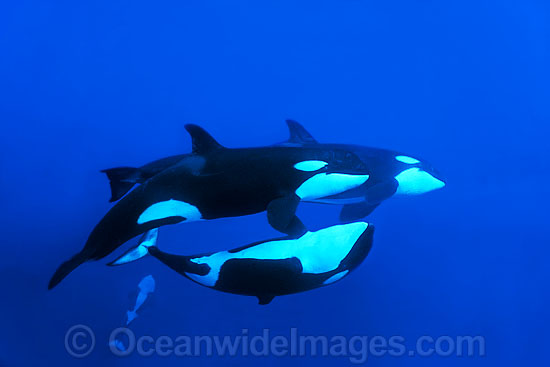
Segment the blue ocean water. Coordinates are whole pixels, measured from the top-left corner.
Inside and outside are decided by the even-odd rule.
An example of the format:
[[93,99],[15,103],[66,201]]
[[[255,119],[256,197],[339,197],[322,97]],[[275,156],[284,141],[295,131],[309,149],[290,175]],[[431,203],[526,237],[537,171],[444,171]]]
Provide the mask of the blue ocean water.
[[[549,251],[548,207],[550,92],[550,8],[545,1],[283,1],[87,2],[21,0],[0,5],[0,114],[1,118],[0,171],[1,229],[0,366],[60,365],[117,366],[165,365],[169,366],[344,365],[359,361],[373,366],[548,365]],[[81,249],[94,225],[110,209],[108,181],[100,169],[118,166],[139,166],[157,158],[191,151],[184,123],[198,123],[227,147],[263,146],[287,139],[286,118],[298,120],[321,142],[340,142],[394,149],[425,158],[446,175],[446,188],[415,198],[390,199],[367,218],[376,226],[374,247],[366,260],[352,275],[333,286],[275,299],[269,306],[259,306],[254,298],[220,293],[195,285],[151,258],[116,268],[105,267],[105,261],[86,263],[50,292],[46,284],[59,264]],[[112,331],[125,323],[126,311],[134,305],[138,282],[152,273],[157,287],[131,328],[136,337],[149,336],[154,343],[162,336],[174,341],[180,336],[255,337],[264,333],[289,339],[291,334],[351,340],[347,353],[263,354],[239,351],[233,355],[202,352],[192,356],[160,355],[148,339],[146,345],[153,355],[116,356],[107,346]],[[262,215],[163,227],[158,243],[164,251],[189,254],[220,250],[278,236]],[[337,224],[339,207],[301,203],[299,215],[311,230]],[[365,349],[361,337],[401,337],[408,352],[395,355]],[[68,339],[67,332],[75,325],[84,325],[95,334],[95,347],[85,358],[75,358],[67,342],[76,342],[83,352],[92,342],[87,334]],[[485,347],[468,357],[445,347],[466,336],[481,336]],[[408,355],[423,336],[425,350],[440,340],[439,351],[430,356]]]

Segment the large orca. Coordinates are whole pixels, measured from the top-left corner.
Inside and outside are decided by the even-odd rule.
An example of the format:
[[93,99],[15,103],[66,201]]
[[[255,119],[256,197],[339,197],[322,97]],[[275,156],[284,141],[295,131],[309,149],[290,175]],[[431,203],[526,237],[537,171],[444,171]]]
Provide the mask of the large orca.
[[74,269],[84,262],[103,258],[132,238],[160,226],[184,222],[241,216],[267,211],[268,220],[272,227],[288,235],[299,236],[307,230],[294,213],[300,201],[313,201],[349,191],[364,184],[369,178],[367,167],[354,153],[339,148],[329,149],[319,146],[288,147],[276,146],[256,148],[229,149],[220,145],[206,131],[195,125],[185,125],[191,136],[193,148],[191,154],[153,176],[125,196],[113,206],[92,231],[83,249],[57,269],[49,284],[50,289],[55,286]]
[[[298,122],[291,120],[287,120],[290,136],[289,140],[276,145],[287,147],[316,147],[322,149],[348,151],[359,157],[367,166],[370,177],[367,182],[354,190],[336,194],[330,197],[318,198],[316,202],[344,205],[340,217],[342,221],[352,221],[361,219],[367,216],[385,200],[395,195],[418,195],[444,187],[445,183],[440,174],[432,165],[425,161],[397,151],[349,144],[328,144],[320,143]],[[142,183],[174,164],[184,162],[190,166],[196,163],[190,155],[179,155],[157,160],[139,168],[124,167],[105,170],[110,179],[112,191],[112,201],[116,200],[125,194],[136,183]]]
[[180,274],[201,285],[223,292],[257,297],[261,306],[270,303],[274,297],[302,292],[331,284],[343,278],[363,262],[372,247],[374,227],[364,222],[357,222],[352,224],[337,225],[314,232],[307,232],[299,238],[283,238],[259,242],[231,250],[191,256],[183,256],[165,253],[156,247],[157,229],[152,230],[144,236],[145,240],[136,248],[115,261],[112,265],[124,264],[147,252]]
[[[137,184],[141,184],[162,171],[177,164],[181,164],[186,165],[191,171],[200,172],[202,165],[202,160],[197,158],[195,154],[190,154],[182,154],[171,156],[153,161],[140,167],[118,167],[100,170],[108,176],[111,192],[111,197],[109,201],[113,202],[117,201],[125,195]],[[296,129],[290,124],[291,120],[287,120],[290,134],[289,140],[274,146],[291,146],[298,147],[303,144],[312,143],[316,143],[315,139],[313,139],[305,129]]]
[[[171,156],[153,161],[140,167],[130,167],[126,166],[100,170],[108,176],[111,191],[111,197],[109,201],[113,202],[117,201],[129,192],[134,185],[143,183],[152,177],[168,168],[178,164],[186,165],[190,169],[199,172],[202,166],[202,160],[197,158],[194,154],[182,154]],[[292,120],[287,120],[290,134],[289,140],[274,146],[291,146],[298,147],[303,144],[312,143],[317,143],[305,129],[297,129],[291,124]]]

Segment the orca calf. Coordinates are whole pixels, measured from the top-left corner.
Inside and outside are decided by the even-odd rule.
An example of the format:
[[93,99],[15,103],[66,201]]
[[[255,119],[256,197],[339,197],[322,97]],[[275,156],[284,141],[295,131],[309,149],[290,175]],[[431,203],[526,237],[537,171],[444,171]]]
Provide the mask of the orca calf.
[[257,297],[261,306],[270,303],[274,297],[307,291],[333,283],[343,278],[363,262],[372,247],[374,227],[363,221],[349,224],[337,225],[314,232],[307,232],[299,238],[283,238],[259,242],[231,250],[192,256],[183,256],[166,253],[156,247],[157,230],[152,230],[148,240],[110,264],[119,265],[138,259],[143,252],[147,252],[175,271],[198,284],[223,292]]
[[353,153],[339,148],[327,149],[321,146],[286,147],[276,146],[257,148],[229,149],[221,146],[206,131],[195,125],[185,125],[192,138],[192,154],[158,173],[130,192],[114,205],[92,231],[83,249],[57,269],[49,284],[49,289],[54,287],[73,270],[84,262],[103,258],[129,240],[152,229],[165,225],[184,222],[241,216],[267,211],[268,220],[272,227],[284,233],[297,237],[306,231],[305,227],[295,214],[299,201],[314,201],[350,191],[364,184],[369,178],[367,166]]

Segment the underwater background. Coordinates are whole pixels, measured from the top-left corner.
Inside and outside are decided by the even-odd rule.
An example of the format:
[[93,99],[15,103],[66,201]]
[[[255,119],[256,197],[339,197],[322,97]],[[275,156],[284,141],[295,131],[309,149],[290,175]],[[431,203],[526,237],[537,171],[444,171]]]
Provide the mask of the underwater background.
[[[0,8],[0,185],[2,254],[0,258],[0,366],[63,365],[138,366],[156,364],[165,366],[348,365],[354,362],[347,356],[246,356],[140,356],[116,357],[107,346],[110,332],[124,324],[126,312],[133,304],[139,280],[152,273],[157,289],[130,328],[138,336],[219,336],[260,335],[268,328],[272,336],[289,334],[293,328],[301,335],[403,337],[409,350],[420,336],[482,336],[486,351],[472,356],[369,356],[365,363],[372,366],[549,365],[549,232],[548,213],[550,90],[550,4],[546,1],[169,1],[22,1],[3,2]],[[366,261],[345,280],[328,287],[276,299],[268,306],[259,306],[255,298],[219,293],[189,282],[151,257],[117,268],[105,267],[106,261],[90,262],[77,269],[53,291],[47,291],[47,282],[59,264],[81,249],[94,225],[110,209],[108,180],[99,170],[119,166],[140,166],[155,159],[191,151],[184,123],[199,123],[226,147],[266,146],[287,139],[286,118],[299,120],[320,142],[339,142],[393,149],[426,159],[446,175],[446,188],[423,196],[388,200],[366,219],[376,226],[374,246]],[[161,250],[187,255],[220,250],[279,236],[261,215],[164,227],[158,237]],[[65,347],[66,332],[74,325],[86,325],[95,333],[96,347],[86,358],[74,358]],[[300,204],[299,215],[311,230],[338,224],[339,206]]]

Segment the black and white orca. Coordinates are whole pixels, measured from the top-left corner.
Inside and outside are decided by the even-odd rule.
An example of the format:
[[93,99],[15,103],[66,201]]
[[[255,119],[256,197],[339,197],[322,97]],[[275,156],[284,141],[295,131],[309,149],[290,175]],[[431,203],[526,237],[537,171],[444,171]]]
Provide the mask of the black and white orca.
[[363,221],[349,224],[337,225],[314,232],[307,232],[299,238],[283,238],[259,242],[231,250],[191,256],[183,256],[165,253],[158,249],[155,245],[159,229],[154,229],[144,236],[144,240],[137,248],[113,262],[112,265],[120,265],[140,257],[147,252],[175,271],[198,284],[223,292],[257,297],[261,306],[270,303],[274,297],[307,291],[334,283],[343,278],[363,262],[372,247],[374,227]]
[[412,196],[427,193],[444,187],[445,183],[441,175],[432,165],[425,161],[396,151],[348,144],[328,144],[320,143],[298,122],[291,120],[287,120],[291,139],[279,145],[293,147],[308,147],[317,146],[327,150],[336,149],[341,149],[355,154],[366,164],[369,175],[369,180],[354,189],[314,200],[316,202],[332,204],[343,204],[340,219],[345,222],[359,220],[366,217],[384,201],[394,196]]
[[[118,167],[107,169],[100,171],[106,174],[109,180],[111,191],[111,197],[109,201],[113,202],[117,201],[129,192],[134,185],[143,183],[164,170],[177,164],[187,166],[189,170],[199,173],[204,163],[202,159],[191,153],[192,154],[183,154],[171,156],[153,161],[140,167]],[[288,119],[290,134],[288,141],[274,145],[279,146],[291,146],[298,147],[302,144],[317,142],[303,129],[294,129],[290,123],[292,121]]]
[[349,191],[362,185],[369,179],[367,167],[354,153],[337,148],[328,150],[317,145],[294,147],[275,146],[256,148],[230,149],[221,146],[206,131],[195,125],[187,125],[186,129],[192,137],[193,149],[192,154],[151,177],[116,203],[92,231],[82,251],[59,267],[48,284],[50,289],[55,286],[74,269],[84,262],[103,258],[129,240],[152,229],[165,225],[194,221],[241,216],[267,211],[268,220],[272,227],[284,233],[295,236],[305,233],[305,227],[295,214],[299,201],[313,201]]
[[[336,194],[329,197],[318,198],[315,202],[344,205],[340,216],[342,221],[350,221],[359,220],[366,217],[384,201],[393,196],[403,196],[423,194],[444,187],[445,183],[441,175],[432,165],[425,161],[406,154],[391,150],[346,144],[321,144],[298,122],[291,120],[287,120],[290,136],[289,140],[276,145],[283,147],[316,147],[329,150],[335,149],[351,152],[360,158],[368,168],[370,179],[362,185],[354,190]],[[110,180],[112,195],[111,201],[117,200],[129,191],[134,184],[143,182],[175,164],[187,164],[191,169],[198,164],[196,158],[188,154],[164,158],[150,163],[140,168],[123,167],[104,170]]]

